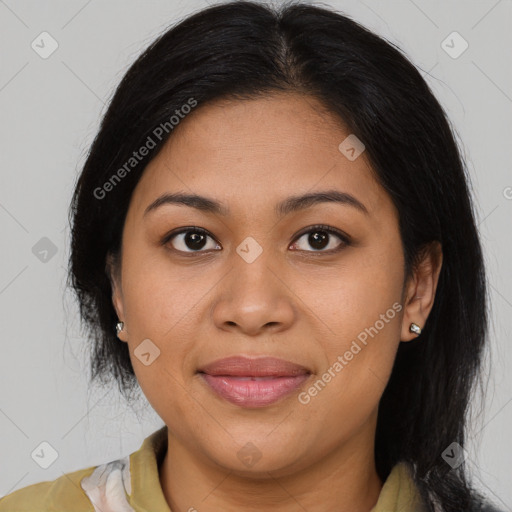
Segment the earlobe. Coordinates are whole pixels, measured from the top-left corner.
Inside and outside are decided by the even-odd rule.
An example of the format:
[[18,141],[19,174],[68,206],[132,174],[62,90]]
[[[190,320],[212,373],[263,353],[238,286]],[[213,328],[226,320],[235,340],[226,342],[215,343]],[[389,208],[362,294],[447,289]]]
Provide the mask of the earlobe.
[[116,333],[118,338],[122,341],[126,342],[128,341],[126,335],[127,335],[125,326],[124,322],[121,321],[116,324]]
[[114,257],[109,253],[107,257],[105,270],[110,281],[112,292],[112,303],[119,320],[114,327],[118,338],[122,341],[128,342],[127,337],[126,326],[124,320],[124,312],[120,280],[119,269]]
[[437,240],[428,244],[420,253],[420,258],[415,266],[407,287],[406,298],[404,302],[404,315],[402,321],[401,341],[406,342],[414,340],[420,336],[434,303],[437,286],[442,265],[442,249],[441,245]]

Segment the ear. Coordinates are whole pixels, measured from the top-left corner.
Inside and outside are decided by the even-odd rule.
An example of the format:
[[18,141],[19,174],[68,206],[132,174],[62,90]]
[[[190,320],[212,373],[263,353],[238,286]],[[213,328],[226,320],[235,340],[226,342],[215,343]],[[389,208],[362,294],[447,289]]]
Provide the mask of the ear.
[[409,331],[410,324],[414,322],[423,329],[433,305],[443,259],[441,242],[435,241],[426,245],[420,254],[420,258],[414,268],[413,274],[406,283],[404,305],[404,314],[402,320],[401,341],[406,342],[416,339],[418,335]]
[[[123,299],[120,274],[120,266],[117,258],[110,253],[107,253],[105,270],[111,284],[112,292],[112,300],[114,308],[116,311],[119,321],[125,322]],[[126,322],[123,329],[117,335],[119,339],[126,342],[128,341],[127,335]]]

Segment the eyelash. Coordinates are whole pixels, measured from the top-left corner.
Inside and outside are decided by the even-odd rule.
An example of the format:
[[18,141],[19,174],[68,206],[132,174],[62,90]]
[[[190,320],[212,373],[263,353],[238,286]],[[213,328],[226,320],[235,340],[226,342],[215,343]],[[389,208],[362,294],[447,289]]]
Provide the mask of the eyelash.
[[[328,250],[316,250],[306,251],[298,249],[299,251],[316,254],[327,254],[331,255],[340,251],[347,246],[351,245],[351,241],[350,237],[341,231],[329,226],[321,224],[309,226],[297,234],[290,245],[294,244],[306,234],[322,231],[338,237],[341,241],[340,245],[334,249]],[[201,227],[191,226],[190,227],[182,228],[177,231],[169,233],[162,239],[161,244],[166,245],[177,235],[190,232],[202,234],[211,238],[218,244],[220,245],[208,231]],[[187,256],[209,252],[211,250],[185,251],[169,248],[174,252]],[[212,251],[219,251],[216,249]]]

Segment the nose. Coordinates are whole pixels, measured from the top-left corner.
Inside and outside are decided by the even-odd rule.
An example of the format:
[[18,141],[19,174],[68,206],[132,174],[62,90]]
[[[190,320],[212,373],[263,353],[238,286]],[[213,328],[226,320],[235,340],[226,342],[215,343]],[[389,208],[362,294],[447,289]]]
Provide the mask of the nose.
[[217,290],[218,294],[213,306],[213,320],[218,329],[234,331],[250,336],[256,336],[260,334],[274,334],[290,328],[296,318],[296,311],[293,300],[294,295],[281,272],[264,256],[265,252],[253,262],[249,264],[237,255],[232,269],[222,281]]

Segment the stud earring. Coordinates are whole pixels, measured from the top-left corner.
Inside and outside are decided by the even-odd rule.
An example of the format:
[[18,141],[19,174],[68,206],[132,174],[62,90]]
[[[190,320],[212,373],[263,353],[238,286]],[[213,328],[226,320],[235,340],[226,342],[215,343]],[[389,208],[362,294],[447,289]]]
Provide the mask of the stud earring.
[[422,331],[421,327],[415,323],[411,323],[409,329],[409,331],[418,335],[420,335]]
[[123,330],[124,326],[124,322],[118,322],[116,325],[117,336]]

